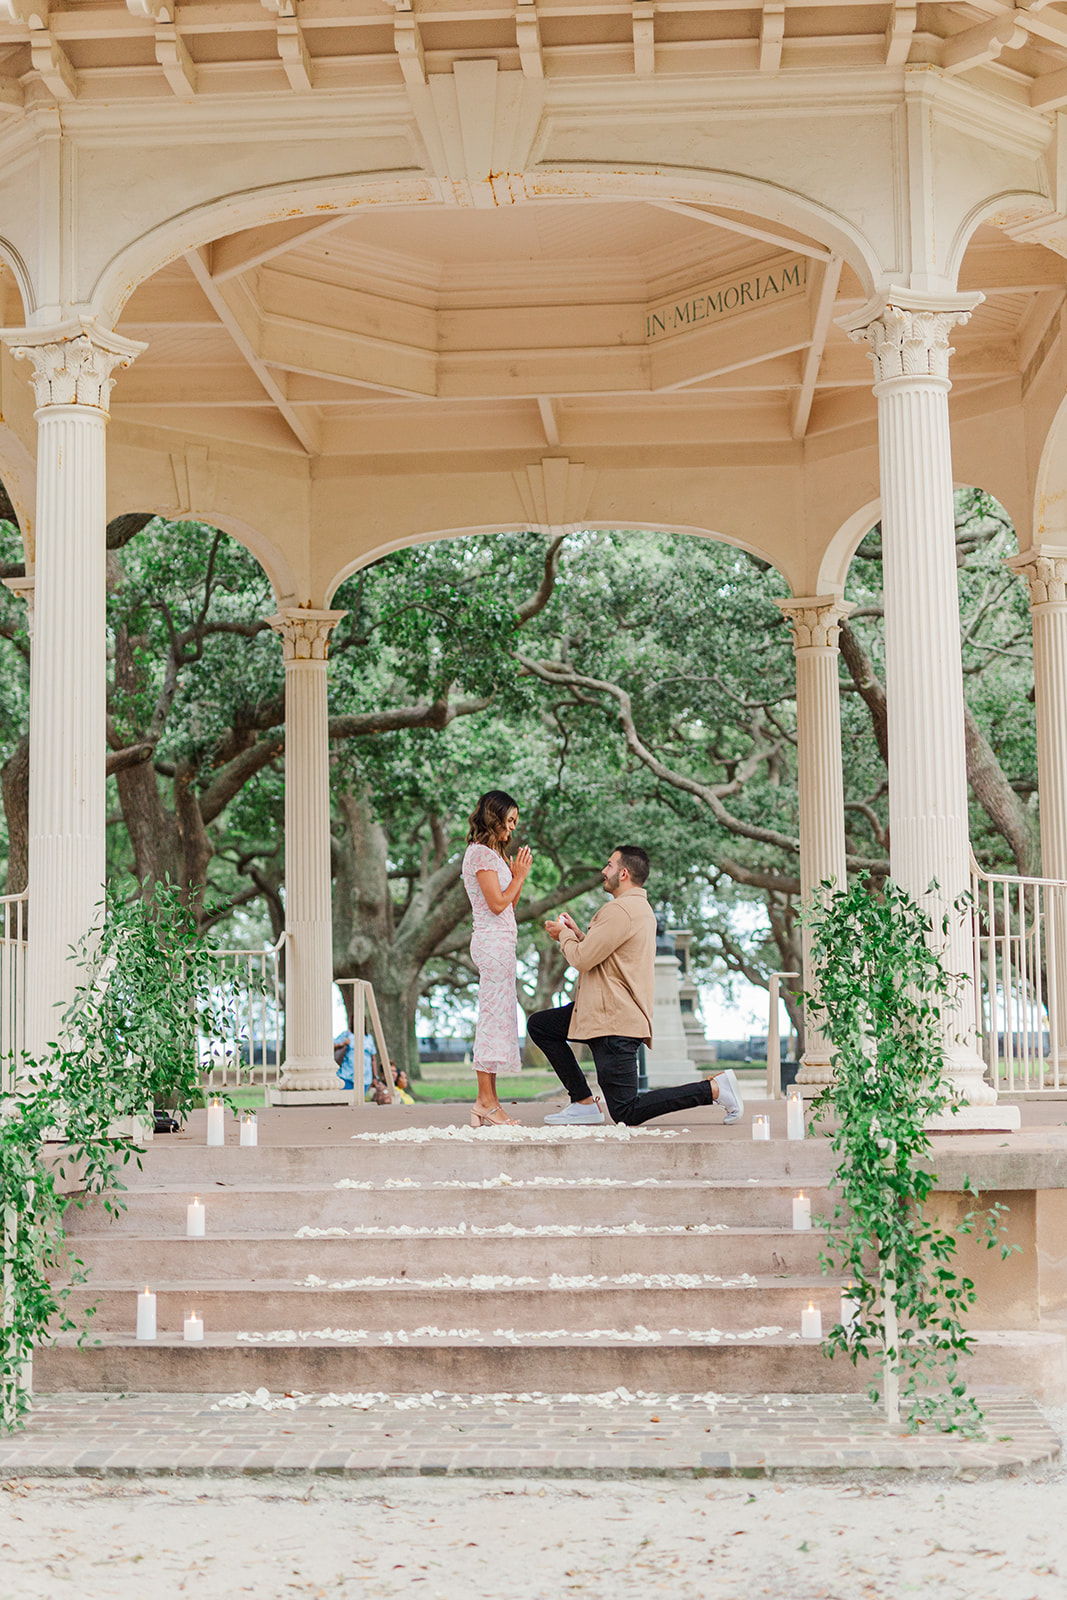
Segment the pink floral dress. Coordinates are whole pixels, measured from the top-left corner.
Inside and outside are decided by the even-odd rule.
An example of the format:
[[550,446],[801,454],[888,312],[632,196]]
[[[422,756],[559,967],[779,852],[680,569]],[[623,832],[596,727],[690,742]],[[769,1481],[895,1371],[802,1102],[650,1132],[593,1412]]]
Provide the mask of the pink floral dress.
[[498,916],[490,910],[477,878],[478,871],[496,870],[502,891],[511,883],[511,870],[501,856],[486,846],[475,843],[468,846],[462,862],[462,878],[473,912],[471,955],[479,974],[478,1011],[473,1058],[473,1070],[498,1074],[517,1074],[521,1069],[517,1025],[516,960],[517,927],[514,910],[510,905]]

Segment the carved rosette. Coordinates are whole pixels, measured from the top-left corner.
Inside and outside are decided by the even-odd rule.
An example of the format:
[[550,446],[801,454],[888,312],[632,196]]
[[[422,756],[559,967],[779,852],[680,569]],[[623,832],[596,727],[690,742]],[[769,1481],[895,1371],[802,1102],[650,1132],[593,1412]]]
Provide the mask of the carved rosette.
[[853,607],[838,596],[820,596],[816,597],[781,600],[777,603],[792,627],[795,651],[813,649],[837,649],[841,622]]
[[115,379],[112,375],[115,369],[130,366],[137,352],[108,348],[85,331],[72,337],[31,344],[11,344],[12,354],[16,360],[28,359],[33,365],[32,383],[38,409],[60,405],[83,405],[107,412]]
[[888,303],[878,317],[864,327],[851,329],[850,336],[854,342],[868,342],[877,383],[900,378],[932,377],[948,380],[949,357],[955,352],[949,343],[949,334],[954,326],[968,321],[972,312],[968,309],[938,310],[905,309]]
[[1067,607],[1067,551],[1053,551],[1037,547],[1009,559],[1006,564],[1009,568],[1025,577],[1029,585],[1031,606],[1035,611],[1039,607]]
[[325,661],[328,656],[329,641],[333,628],[346,615],[345,611],[320,611],[292,607],[266,619],[281,640],[286,664],[304,661]]

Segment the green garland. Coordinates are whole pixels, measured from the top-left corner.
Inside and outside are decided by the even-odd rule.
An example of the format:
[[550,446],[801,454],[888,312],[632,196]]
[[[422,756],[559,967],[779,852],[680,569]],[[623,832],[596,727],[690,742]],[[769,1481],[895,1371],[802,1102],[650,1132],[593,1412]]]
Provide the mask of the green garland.
[[110,890],[105,900],[102,931],[84,941],[75,958],[83,976],[45,1062],[8,1063],[19,1087],[0,1096],[0,1428],[22,1425],[30,1402],[24,1375],[34,1348],[59,1332],[78,1332],[83,1342],[94,1307],[80,1329],[65,1307],[72,1286],[87,1281],[84,1263],[69,1254],[63,1218],[67,1206],[100,1197],[110,1214],[125,1209],[120,1168],[145,1152],[115,1125],[148,1114],[155,1103],[166,1101],[179,1121],[201,1102],[198,1033],[216,1038],[232,1036],[237,984],[218,969],[213,944],[202,939],[176,888],[158,886],[151,902],[126,902]]
[[[824,1224],[829,1241],[822,1268],[847,1272],[858,1311],[851,1329],[837,1323],[827,1338],[827,1354],[844,1353],[854,1364],[874,1357],[880,1363],[882,1386],[872,1380],[871,1401],[883,1398],[889,1420],[913,1431],[926,1420],[946,1430],[979,1431],[983,1416],[959,1375],[959,1360],[974,1344],[962,1321],[977,1299],[972,1280],[955,1271],[956,1236],[931,1222],[924,1209],[937,1179],[924,1163],[932,1151],[927,1125],[954,1103],[945,1078],[942,1008],[955,1006],[959,979],[946,973],[936,951],[931,918],[903,889],[890,882],[877,894],[863,878],[846,891],[832,892],[808,914],[818,992],[807,996],[809,1012],[831,1044],[835,1079],[815,1101],[813,1121],[832,1117],[831,1145],[838,1158],[835,1182],[841,1198]],[[1008,1255],[1014,1247],[1001,1243],[1004,1207],[997,1205],[982,1213],[971,1211],[956,1231],[970,1234],[980,1227],[988,1246]]]

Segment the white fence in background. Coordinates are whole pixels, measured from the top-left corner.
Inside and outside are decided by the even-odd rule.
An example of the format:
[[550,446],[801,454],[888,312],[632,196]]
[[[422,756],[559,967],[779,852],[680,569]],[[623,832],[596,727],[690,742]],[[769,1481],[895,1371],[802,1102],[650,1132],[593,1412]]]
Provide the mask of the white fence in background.
[[355,1108],[364,1102],[363,1081],[363,1041],[367,1032],[371,1033],[377,1048],[378,1057],[387,1086],[390,1103],[395,1090],[395,1081],[372,984],[368,981],[355,978],[334,979],[341,991],[350,986],[352,990],[352,1031],[355,1041],[355,1053],[352,1103]]
[[18,895],[0,897],[0,1088],[5,1092],[13,1091],[24,1046],[26,985],[26,958],[28,890]]
[[215,1089],[277,1083],[283,1054],[284,1008],[281,992],[281,955],[287,938],[284,931],[274,946],[259,950],[220,950],[214,953],[220,979],[233,994],[224,1009],[224,1026],[215,1037],[201,1032],[197,1040],[198,1060],[203,1071],[205,1089]]
[[1067,883],[1055,880],[984,873],[972,859],[972,910],[976,1010],[980,1052],[987,1063],[990,1078],[997,1090],[1011,1092],[1053,1092],[1067,1087]]

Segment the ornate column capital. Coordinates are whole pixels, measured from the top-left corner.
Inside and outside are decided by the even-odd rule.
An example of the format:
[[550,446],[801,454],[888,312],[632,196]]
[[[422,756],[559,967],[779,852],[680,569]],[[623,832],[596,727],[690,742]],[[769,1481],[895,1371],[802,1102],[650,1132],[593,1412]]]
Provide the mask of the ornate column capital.
[[775,602],[792,626],[794,650],[821,649],[837,649],[841,622],[852,609],[853,604],[834,594],[811,597],[793,597]]
[[952,327],[967,323],[975,307],[985,298],[980,294],[922,297],[903,290],[890,289],[883,297],[841,323],[853,341],[869,343],[876,385],[895,379],[934,378],[948,382],[949,357],[955,352],[948,342]]
[[286,664],[302,661],[323,661],[327,659],[330,636],[334,627],[346,615],[346,611],[329,611],[298,607],[285,609],[266,619],[281,639]]
[[25,601],[27,609],[27,629],[32,642],[34,627],[34,601],[35,579],[33,575],[24,575],[2,580],[4,586],[17,597]]
[[1026,578],[1029,585],[1031,606],[1034,610],[1047,607],[1067,608],[1067,548],[1048,546],[1035,546],[1005,560],[1006,567]]
[[31,378],[38,410],[53,406],[80,405],[107,412],[115,378],[111,375],[116,367],[128,367],[147,346],[142,342],[128,339],[102,328],[90,319],[84,317],[53,328],[29,328],[8,331],[1,336],[16,360],[30,360],[33,368]]

